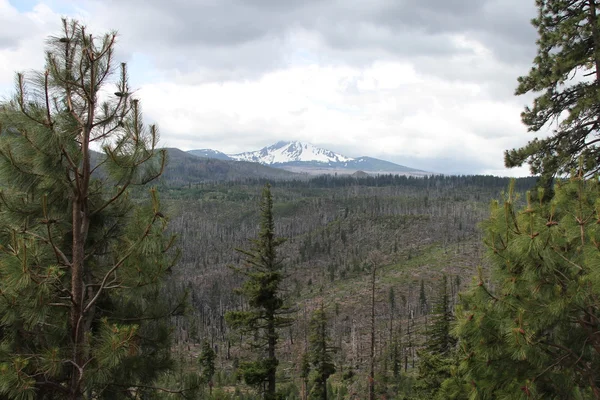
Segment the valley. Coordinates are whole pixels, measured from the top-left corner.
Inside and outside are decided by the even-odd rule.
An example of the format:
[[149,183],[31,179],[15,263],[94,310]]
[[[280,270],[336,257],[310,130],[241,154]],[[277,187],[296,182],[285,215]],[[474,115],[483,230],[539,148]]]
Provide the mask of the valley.
[[[371,272],[376,267],[375,299],[376,343],[378,374],[385,377],[387,383],[376,386],[381,395],[392,396],[410,395],[414,389],[410,381],[418,375],[419,352],[426,340],[434,304],[442,277],[448,277],[452,303],[458,302],[458,292],[468,286],[478,267],[487,265],[478,224],[488,216],[490,200],[498,197],[509,186],[509,179],[486,176],[428,176],[420,178],[393,175],[360,178],[324,176],[308,179],[272,181],[273,207],[276,235],[287,240],[278,250],[284,266],[283,292],[295,322],[280,334],[281,379],[289,399],[301,398],[300,362],[307,342],[308,318],[323,303],[337,351],[333,357],[340,373],[332,376],[331,393],[341,393],[346,390],[364,393],[369,359],[370,312]],[[179,186],[177,181],[165,181],[160,193],[171,214],[170,230],[178,233],[182,257],[169,283],[172,293],[188,290],[191,308],[186,316],[176,319],[178,353],[192,363],[205,339],[216,349],[217,368],[222,389],[237,387],[235,365],[247,356],[244,337],[235,335],[224,321],[227,311],[245,308],[244,301],[235,291],[243,282],[230,267],[242,265],[241,254],[234,249],[247,249],[258,228],[260,191],[266,180],[212,183]],[[533,186],[535,178],[523,178],[516,181],[517,190],[522,193]],[[392,346],[397,346],[396,364],[401,360],[402,371],[393,376]]]

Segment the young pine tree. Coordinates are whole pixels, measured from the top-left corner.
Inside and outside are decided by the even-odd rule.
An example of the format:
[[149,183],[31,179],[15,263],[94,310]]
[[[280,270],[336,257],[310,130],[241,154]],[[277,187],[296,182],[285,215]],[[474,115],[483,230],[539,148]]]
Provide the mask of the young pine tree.
[[431,319],[431,323],[426,344],[427,351],[441,354],[445,354],[452,350],[456,343],[456,339],[451,334],[451,324],[454,319],[453,311],[448,292],[448,285],[446,275],[444,275],[440,284],[436,299],[434,301]]
[[336,369],[332,357],[333,348],[330,344],[331,341],[328,333],[327,322],[327,318],[322,303],[320,308],[314,311],[310,323],[309,350],[309,358],[312,369],[311,375],[312,387],[309,395],[309,399],[314,400],[327,400],[327,381],[331,375],[335,373]]
[[249,307],[248,311],[231,311],[226,314],[226,318],[231,327],[243,333],[251,334],[253,338],[252,346],[256,357],[255,361],[241,363],[240,368],[246,383],[256,387],[262,393],[265,400],[271,400],[276,399],[276,374],[278,363],[276,355],[276,348],[279,336],[278,330],[291,324],[293,320],[287,316],[289,312],[281,296],[281,284],[284,277],[282,269],[282,264],[277,254],[277,247],[282,244],[284,240],[276,237],[274,232],[273,203],[270,187],[267,183],[263,190],[260,206],[261,213],[259,234],[257,238],[252,240],[252,247],[248,250],[237,250],[245,256],[245,265],[235,270],[247,277],[243,285],[238,291],[247,299]]
[[203,383],[208,385],[210,394],[212,394],[213,382],[213,377],[215,373],[215,363],[216,355],[209,342],[205,340],[202,345],[200,357],[199,355],[198,359],[198,363],[200,367],[201,379]]
[[[456,368],[458,361],[456,346],[456,340],[451,333],[451,327],[454,317],[448,291],[448,281],[445,274],[440,283],[437,294],[433,301],[431,320],[425,345],[419,352],[418,375],[415,387],[421,398],[436,399],[461,399],[466,397],[461,389],[461,381],[454,378]],[[445,381],[448,387],[458,387],[457,393],[450,393],[442,387]]]
[[600,185],[597,178],[585,180],[582,172],[568,181],[557,183],[554,197],[550,203],[529,203],[520,212],[515,209],[513,192],[509,190],[503,205],[493,204],[491,218],[485,224],[485,241],[493,268],[489,286],[481,277],[463,297],[463,305],[457,309],[457,331],[464,360],[461,367],[470,383],[472,398],[553,399],[600,399]]
[[149,202],[131,198],[130,188],[145,184],[160,175],[165,162],[165,154],[155,149],[158,138],[156,127],[144,127],[139,101],[131,96],[125,64],[114,66],[115,33],[94,37],[78,22],[63,20],[63,33],[49,39],[45,70],[27,75],[17,74],[16,93],[12,99],[0,104],[0,269],[0,396],[11,399],[42,399],[125,398],[150,392],[157,378],[171,366],[167,318],[174,310],[161,300],[161,282],[175,260],[167,254],[173,240],[164,236],[167,220],[161,212],[156,192],[151,188]]

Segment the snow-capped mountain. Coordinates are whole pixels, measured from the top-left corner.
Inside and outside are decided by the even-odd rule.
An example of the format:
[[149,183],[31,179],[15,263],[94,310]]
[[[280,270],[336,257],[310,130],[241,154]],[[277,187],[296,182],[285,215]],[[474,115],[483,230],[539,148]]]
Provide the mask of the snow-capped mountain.
[[269,165],[296,162],[304,162],[335,163],[346,162],[354,159],[333,152],[325,149],[319,148],[311,144],[297,141],[285,142],[287,141],[281,141],[269,146],[255,151],[229,155],[230,158],[235,160],[256,162]]
[[201,157],[240,161],[254,162],[294,172],[314,174],[325,174],[332,173],[351,174],[358,171],[374,174],[394,174],[419,176],[426,175],[426,172],[390,162],[370,157],[363,157],[353,158],[342,155],[329,150],[317,147],[309,143],[297,141],[281,141],[259,150],[234,154],[226,154],[212,149],[192,150],[188,153]]

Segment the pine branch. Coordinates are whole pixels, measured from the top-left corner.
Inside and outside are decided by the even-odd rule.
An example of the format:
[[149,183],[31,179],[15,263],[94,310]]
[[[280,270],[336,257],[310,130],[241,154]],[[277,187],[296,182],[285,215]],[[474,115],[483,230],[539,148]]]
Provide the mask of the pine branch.
[[83,309],[82,315],[86,313],[95,303],[104,289],[110,276],[127,260],[139,245],[149,234],[154,223],[158,219],[157,215],[154,215],[151,222],[147,226],[142,236],[133,244],[130,247],[120,259],[117,263],[114,264],[104,276],[98,289],[95,295],[88,303]]
[[[58,263],[62,261],[63,265],[69,267],[72,265],[68,258],[58,246],[56,246],[51,238],[46,238],[40,235],[25,229],[22,233],[36,238],[40,240],[44,243],[50,245],[56,255]],[[47,224],[48,228],[48,233],[50,236],[50,231],[49,224]]]

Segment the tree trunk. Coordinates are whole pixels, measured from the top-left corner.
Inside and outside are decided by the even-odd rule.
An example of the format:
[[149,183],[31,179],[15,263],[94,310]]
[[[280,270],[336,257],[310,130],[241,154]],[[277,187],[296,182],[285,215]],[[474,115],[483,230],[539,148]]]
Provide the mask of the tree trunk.
[[85,331],[86,323],[85,318],[84,275],[85,244],[87,237],[89,222],[89,218],[87,210],[87,201],[89,177],[90,173],[89,154],[87,143],[89,139],[89,131],[84,129],[82,150],[83,154],[83,167],[81,173],[78,168],[75,171],[77,183],[77,187],[72,206],[72,224],[73,240],[71,271],[71,295],[72,299],[71,314],[71,333],[73,344],[73,370],[70,386],[70,399],[77,400],[82,398],[81,387],[84,378],[85,356]]
[[83,270],[84,252],[82,236],[82,208],[80,204],[80,199],[75,199],[73,203],[72,217],[73,227],[73,251],[71,271],[71,294],[72,298],[71,315],[71,333],[73,345],[72,373],[70,387],[70,399],[75,400],[82,398],[80,391],[80,384],[83,377],[83,372],[82,368],[83,362],[83,342],[84,336],[81,327],[83,304]]
[[[274,316],[270,316],[268,323],[268,358],[271,363],[275,363],[276,361],[275,353],[276,341],[275,323]],[[268,375],[267,400],[275,399],[276,389],[276,368],[271,364]]]
[[371,332],[370,355],[370,365],[369,388],[369,400],[375,400],[374,385],[374,378],[375,356],[375,287],[376,269],[376,265],[377,264],[373,263],[372,267],[371,298],[372,296],[371,313]]
[[[90,76],[89,99],[86,105],[87,113],[86,123],[81,126],[81,150],[82,156],[81,165],[76,165],[73,170],[75,185],[73,196],[72,217],[73,246],[72,251],[71,274],[71,295],[72,299],[71,314],[71,323],[73,347],[73,373],[71,378],[70,399],[75,400],[82,399],[81,386],[84,378],[85,356],[85,330],[86,324],[85,318],[84,277],[85,245],[87,238],[89,223],[88,203],[89,185],[91,177],[91,170],[89,148],[91,133],[95,115],[95,99],[96,93],[94,67],[92,60]],[[70,97],[68,103],[72,103]]]

